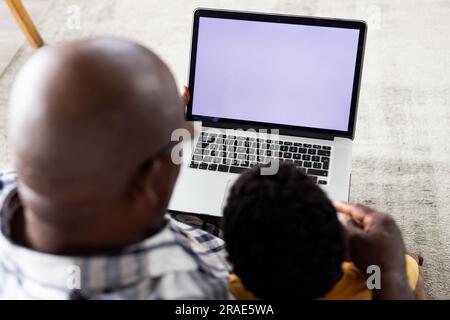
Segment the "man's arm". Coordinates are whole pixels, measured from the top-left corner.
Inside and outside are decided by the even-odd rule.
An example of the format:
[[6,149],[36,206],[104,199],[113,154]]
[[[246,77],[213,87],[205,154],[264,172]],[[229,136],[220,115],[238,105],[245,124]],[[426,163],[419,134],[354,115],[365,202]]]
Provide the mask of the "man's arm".
[[373,289],[373,300],[412,300],[416,299],[414,294],[409,285],[405,272],[401,271],[393,271],[383,272],[383,269],[381,272],[381,289]]

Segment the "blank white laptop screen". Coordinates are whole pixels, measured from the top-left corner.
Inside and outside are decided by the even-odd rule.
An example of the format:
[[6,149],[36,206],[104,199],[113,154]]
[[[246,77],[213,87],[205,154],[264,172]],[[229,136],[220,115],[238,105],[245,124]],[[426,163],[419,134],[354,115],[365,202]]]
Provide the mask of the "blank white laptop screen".
[[359,35],[359,30],[354,29],[251,21],[200,17],[199,24],[192,113],[195,116],[241,120],[344,131],[348,129]]

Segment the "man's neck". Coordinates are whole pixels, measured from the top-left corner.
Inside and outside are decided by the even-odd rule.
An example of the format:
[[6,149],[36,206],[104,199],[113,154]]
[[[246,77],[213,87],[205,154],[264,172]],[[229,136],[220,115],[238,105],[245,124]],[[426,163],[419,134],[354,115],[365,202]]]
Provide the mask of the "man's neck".
[[69,230],[58,228],[47,223],[40,221],[34,213],[28,211],[24,213],[22,210],[15,213],[11,221],[11,235],[12,240],[20,245],[36,251],[59,255],[91,255],[121,251],[126,247],[142,241],[160,231],[164,227],[163,223],[159,228],[155,228],[141,233],[128,236],[123,232],[118,232],[116,237],[108,237],[106,232],[103,232],[101,227],[97,228],[94,227],[89,229],[99,231],[89,231],[85,230],[78,233]]

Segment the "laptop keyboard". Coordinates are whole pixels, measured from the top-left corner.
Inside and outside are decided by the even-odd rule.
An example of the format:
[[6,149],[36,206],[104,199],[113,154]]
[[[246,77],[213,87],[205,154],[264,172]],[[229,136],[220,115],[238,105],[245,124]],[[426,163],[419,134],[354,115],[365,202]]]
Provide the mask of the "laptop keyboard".
[[194,169],[234,173],[240,173],[244,170],[259,164],[266,165],[275,159],[280,161],[291,162],[300,170],[312,177],[315,182],[319,184],[326,185],[329,171],[332,147],[324,145],[293,142],[289,141],[264,139],[251,137],[237,136],[230,134],[221,134],[202,132],[197,142],[189,167]]

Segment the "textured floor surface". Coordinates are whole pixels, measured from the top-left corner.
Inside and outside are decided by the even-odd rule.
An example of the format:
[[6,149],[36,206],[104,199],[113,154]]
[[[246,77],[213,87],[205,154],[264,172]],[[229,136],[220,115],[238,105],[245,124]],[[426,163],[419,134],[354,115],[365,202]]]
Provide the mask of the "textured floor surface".
[[[56,1],[36,0],[40,4],[35,19],[47,43],[93,35],[119,35],[134,39],[153,49],[167,61],[180,84],[186,79],[189,52],[192,11],[197,6],[250,10],[292,14],[364,19],[369,23],[369,29],[354,149],[351,200],[374,206],[393,215],[401,227],[409,251],[424,255],[425,261],[426,290],[428,298],[450,299],[450,40],[450,4],[450,0],[422,1],[371,1],[345,0],[341,1],[321,0],[285,1],[261,0],[257,1],[229,0],[225,1],[89,0]],[[11,84],[19,68],[34,51],[20,39],[19,33],[0,33],[0,49],[6,57],[6,50],[13,53],[7,62],[0,60],[0,103],[0,168],[8,168],[11,164],[6,141],[6,113],[8,96]],[[7,22],[4,3],[0,4],[0,31]],[[77,18],[78,9],[80,13],[79,28]],[[13,48],[13,41],[17,41],[17,47]]]

